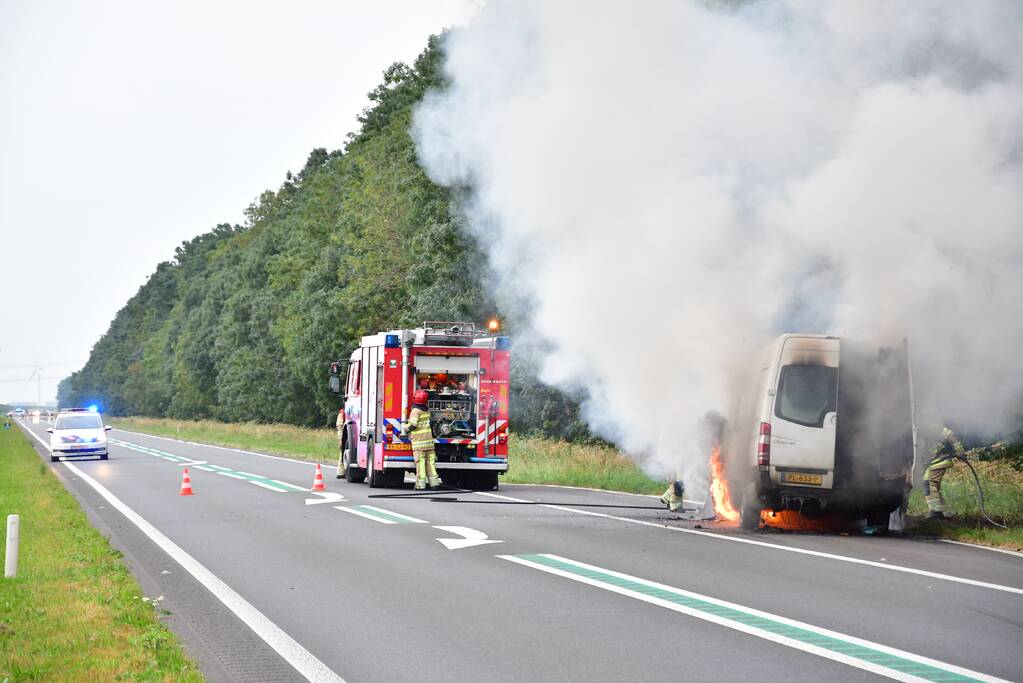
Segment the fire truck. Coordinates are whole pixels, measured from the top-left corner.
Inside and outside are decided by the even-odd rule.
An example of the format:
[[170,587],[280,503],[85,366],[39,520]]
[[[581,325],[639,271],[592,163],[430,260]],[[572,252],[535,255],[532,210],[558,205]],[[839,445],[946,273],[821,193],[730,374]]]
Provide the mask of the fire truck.
[[352,483],[366,482],[372,487],[401,486],[406,472],[415,472],[410,438],[404,433],[403,422],[409,416],[414,390],[427,391],[439,473],[445,485],[486,490],[498,489],[498,476],[508,470],[509,376],[510,338],[498,334],[500,324],[492,320],[486,328],[465,322],[425,322],[422,328],[394,330],[363,337],[349,359],[330,363],[330,390],[344,395],[342,418],[344,429],[336,476]]

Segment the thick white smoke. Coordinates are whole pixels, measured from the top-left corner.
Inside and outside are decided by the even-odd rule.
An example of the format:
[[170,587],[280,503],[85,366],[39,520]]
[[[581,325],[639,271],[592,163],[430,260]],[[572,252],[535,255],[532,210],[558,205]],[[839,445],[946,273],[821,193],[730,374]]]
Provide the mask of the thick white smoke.
[[422,161],[436,182],[469,189],[469,222],[486,243],[505,292],[523,302],[534,332],[554,345],[543,370],[546,381],[587,388],[586,415],[596,431],[668,471],[681,465],[690,479],[702,479],[706,457],[696,424],[709,408],[725,412],[727,374],[778,332],[808,331],[911,341],[918,379],[934,412],[974,429],[997,429],[1019,412],[1023,387],[1023,3],[1016,2],[813,2],[731,3],[490,0],[469,26],[449,32],[445,41],[448,90],[429,96],[417,112],[414,131]]

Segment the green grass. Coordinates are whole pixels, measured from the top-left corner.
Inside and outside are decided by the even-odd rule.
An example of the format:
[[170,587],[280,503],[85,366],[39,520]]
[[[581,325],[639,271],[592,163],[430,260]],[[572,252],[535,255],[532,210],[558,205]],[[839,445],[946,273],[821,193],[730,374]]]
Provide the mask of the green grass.
[[972,462],[983,486],[985,507],[988,515],[994,520],[1009,527],[1007,530],[996,528],[981,518],[974,480],[966,466],[958,462],[945,477],[942,484],[947,508],[956,515],[951,520],[931,520],[926,518],[927,506],[921,491],[914,490],[911,497],[909,511],[913,521],[908,530],[910,533],[1023,550],[1023,472],[1014,469],[1007,460],[983,462]]
[[0,580],[0,681],[104,681],[123,680],[146,681],[203,681],[203,677],[182,650],[175,636],[159,621],[158,607],[144,597],[121,557],[89,523],[76,501],[63,487],[17,427],[0,430],[0,513],[5,530],[7,514],[20,515],[20,552],[17,578]]
[[[665,481],[650,479],[634,462],[612,447],[568,443],[538,438],[525,438],[512,435],[509,451],[509,473],[502,478],[503,482],[567,485],[639,493],[662,493],[666,485]],[[327,428],[316,429],[296,427],[291,425],[244,423],[233,424],[210,421],[186,421],[166,419],[132,418],[109,418],[110,424],[124,429],[212,444],[291,456],[306,460],[335,463],[339,454],[335,431]]]
[[509,443],[509,471],[502,480],[509,483],[523,483],[565,485],[646,494],[661,494],[666,488],[666,481],[649,477],[637,465],[634,460],[628,458],[616,449],[606,446],[570,443],[539,438],[521,438],[513,436]]
[[202,443],[283,455],[316,462],[336,463],[339,450],[335,431],[327,428],[313,429],[284,424],[228,423],[207,420],[201,421],[191,421],[156,418],[132,417],[128,418],[109,418],[106,422],[118,428]]

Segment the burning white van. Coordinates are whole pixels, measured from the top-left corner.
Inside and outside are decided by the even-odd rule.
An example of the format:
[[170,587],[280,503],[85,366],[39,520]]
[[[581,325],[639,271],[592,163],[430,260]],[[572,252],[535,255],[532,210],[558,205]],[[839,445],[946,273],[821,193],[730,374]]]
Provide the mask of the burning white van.
[[914,428],[912,382],[905,343],[901,348],[881,348],[834,337],[810,334],[786,334],[778,337],[756,357],[755,365],[735,383],[737,399],[722,441],[732,490],[739,492],[741,526],[751,529],[758,526],[762,510],[797,510],[812,518],[826,510],[847,512],[867,519],[869,524],[886,527],[890,514],[904,505],[911,486],[914,461]]

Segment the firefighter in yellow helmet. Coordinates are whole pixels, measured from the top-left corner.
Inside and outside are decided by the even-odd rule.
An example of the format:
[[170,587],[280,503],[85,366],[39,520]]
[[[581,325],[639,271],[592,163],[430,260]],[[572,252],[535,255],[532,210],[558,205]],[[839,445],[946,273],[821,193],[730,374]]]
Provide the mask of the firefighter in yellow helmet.
[[441,483],[436,468],[436,457],[430,415],[427,403],[428,395],[426,391],[420,389],[415,392],[413,398],[413,408],[409,416],[407,424],[407,432],[410,437],[416,469],[416,478],[415,489],[420,490],[438,487]]
[[934,428],[936,444],[933,451],[933,456],[924,472],[924,491],[930,518],[946,518],[952,515],[945,511],[945,503],[941,490],[941,482],[946,473],[954,464],[955,458],[964,456],[965,452],[963,444],[951,429],[946,426],[942,425]]

